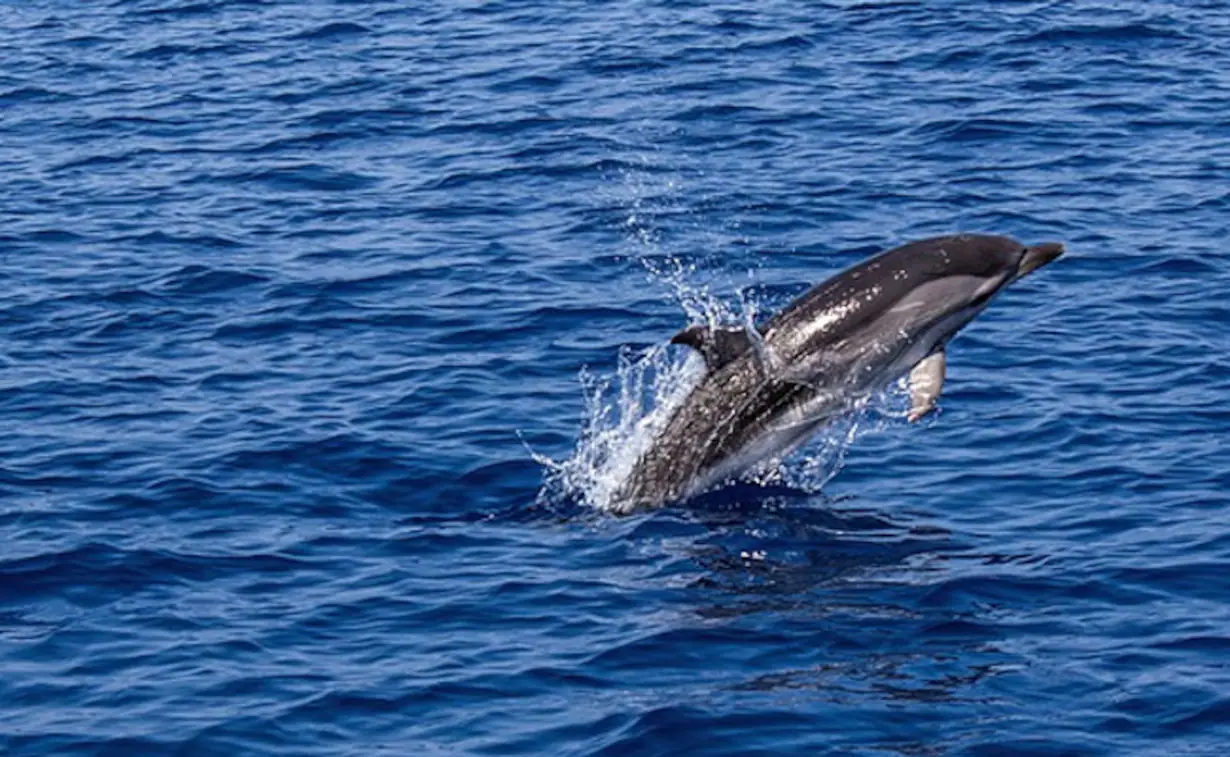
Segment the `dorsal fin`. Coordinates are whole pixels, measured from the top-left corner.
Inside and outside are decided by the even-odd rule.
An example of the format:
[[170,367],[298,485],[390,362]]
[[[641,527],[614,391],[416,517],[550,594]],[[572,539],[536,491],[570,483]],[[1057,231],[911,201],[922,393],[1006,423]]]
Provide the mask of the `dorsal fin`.
[[746,331],[741,328],[712,328],[694,325],[679,332],[671,339],[671,343],[687,345],[698,351],[704,359],[709,370],[715,372],[753,347]]

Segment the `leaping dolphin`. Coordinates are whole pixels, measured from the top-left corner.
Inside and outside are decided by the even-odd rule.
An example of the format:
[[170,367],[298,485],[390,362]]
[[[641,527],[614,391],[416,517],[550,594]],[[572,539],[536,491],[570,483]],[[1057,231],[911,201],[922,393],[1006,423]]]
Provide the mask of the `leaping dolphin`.
[[642,454],[613,499],[612,510],[622,514],[681,500],[748,471],[763,461],[782,459],[824,426],[907,373],[911,402],[908,420],[917,422],[934,408],[944,382],[947,342],[989,304],[1008,284],[1060,257],[1064,245],[1052,242],[1028,246],[1006,236],[963,234],[916,241],[881,253],[816,286],[759,328],[721,329],[693,326],[676,334],[670,341],[695,348],[705,359],[707,374],[673,413],[660,433]]

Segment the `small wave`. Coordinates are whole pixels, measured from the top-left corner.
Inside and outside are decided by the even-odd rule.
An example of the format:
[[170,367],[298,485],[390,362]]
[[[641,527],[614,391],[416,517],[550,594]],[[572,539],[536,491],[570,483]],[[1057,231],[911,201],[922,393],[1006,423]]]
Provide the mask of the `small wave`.
[[224,8],[226,3],[222,2],[204,3],[190,3],[185,5],[166,7],[154,7],[142,9],[136,12],[143,16],[172,16],[183,17],[210,14]]
[[1220,271],[1213,263],[1204,260],[1176,255],[1162,260],[1152,261],[1140,266],[1135,270],[1140,274],[1156,274],[1180,278],[1190,276],[1208,276],[1215,275]]
[[130,152],[119,155],[90,155],[72,159],[50,169],[54,172],[61,172],[79,169],[94,168],[111,165],[122,165],[127,163],[135,157],[135,153]]
[[1031,128],[1036,129],[1036,124],[1030,124],[1020,121],[986,118],[973,118],[969,119],[946,119],[929,122],[915,129],[916,134],[933,138],[937,141],[943,141],[967,143],[972,142],[991,142],[1004,139],[1024,137],[1031,133]]
[[282,191],[333,192],[366,188],[379,183],[379,178],[354,172],[336,170],[320,164],[308,163],[234,175],[218,178],[223,181],[230,182],[234,181],[264,184],[274,189]]
[[188,56],[202,56],[211,55],[234,56],[245,51],[241,46],[233,44],[216,44],[210,45],[163,43],[139,50],[129,54],[127,58],[134,60],[148,60],[163,61]]
[[780,37],[756,40],[745,42],[736,46],[735,51],[739,53],[756,52],[779,52],[785,50],[806,50],[814,48],[816,44],[806,36],[801,34],[794,34]]
[[[211,234],[176,234],[161,230],[157,230],[138,235],[121,237],[124,241],[134,243],[143,247],[150,246],[169,248],[185,246],[197,248],[220,249],[235,249],[243,247],[243,243],[228,237]],[[189,268],[199,268],[204,270],[204,266],[189,266]]]
[[349,190],[361,190],[380,182],[378,177],[365,175],[352,171],[340,171],[312,162],[308,164],[293,165],[258,171],[247,171],[234,174],[213,177],[215,181],[223,183],[237,182],[264,185],[283,192],[339,192]]
[[46,228],[28,232],[17,238],[27,241],[42,244],[66,244],[71,243],[75,244],[83,242],[85,237],[75,232],[66,229]]
[[118,595],[154,584],[181,581],[208,581],[227,574],[245,574],[251,571],[282,572],[298,570],[308,562],[277,554],[220,555],[188,553],[169,549],[126,548],[99,541],[91,541],[56,551],[51,551],[0,561],[0,575],[8,580],[0,581],[0,599],[10,600],[66,592],[88,607],[107,598],[102,595],[109,592]]
[[0,104],[7,105],[29,102],[47,103],[58,102],[71,99],[69,95],[36,86],[21,86],[0,93]]
[[334,22],[292,35],[289,39],[298,40],[319,40],[358,36],[371,33],[371,29],[360,24],[345,22]]
[[265,277],[241,271],[221,270],[195,264],[183,267],[169,275],[161,284],[165,294],[214,294],[269,281]]
[[1126,24],[1102,26],[1088,25],[1078,25],[1048,28],[1016,40],[1017,44],[1029,45],[1046,44],[1079,43],[1091,44],[1124,42],[1129,43],[1164,40],[1182,40],[1188,37],[1180,31],[1143,23]]

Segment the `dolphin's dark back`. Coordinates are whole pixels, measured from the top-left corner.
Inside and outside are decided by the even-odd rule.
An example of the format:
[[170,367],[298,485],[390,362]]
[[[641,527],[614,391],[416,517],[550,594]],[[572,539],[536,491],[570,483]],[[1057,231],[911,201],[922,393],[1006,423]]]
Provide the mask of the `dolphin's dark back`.
[[765,377],[751,355],[745,355],[706,376],[672,416],[653,444],[640,458],[626,484],[616,498],[619,510],[624,511],[685,497],[691,483],[707,469],[736,453],[763,428],[764,419],[777,410],[802,401],[812,390],[805,385]]
[[[1001,236],[966,234],[923,239],[889,250],[843,271],[801,296],[766,324],[763,329],[767,338],[777,337],[785,358],[804,350],[813,350],[822,342],[834,336],[857,333],[859,327],[925,283],[947,276],[960,275],[987,277],[1018,264],[1025,247],[1013,239]],[[811,333],[806,340],[791,339],[792,334],[809,332],[802,324],[815,321],[822,314],[830,314],[822,333]]]

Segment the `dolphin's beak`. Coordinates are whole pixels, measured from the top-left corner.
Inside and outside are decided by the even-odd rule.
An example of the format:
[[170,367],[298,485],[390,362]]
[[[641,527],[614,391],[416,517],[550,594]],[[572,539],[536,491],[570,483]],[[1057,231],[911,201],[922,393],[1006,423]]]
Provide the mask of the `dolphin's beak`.
[[1027,248],[1018,269],[1016,277],[1018,279],[1053,261],[1062,255],[1064,251],[1064,244],[1057,242],[1044,242]]

